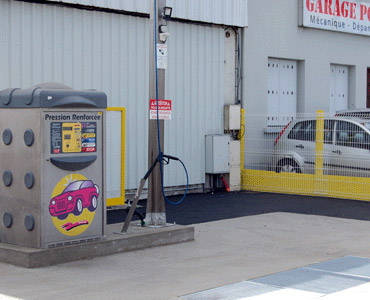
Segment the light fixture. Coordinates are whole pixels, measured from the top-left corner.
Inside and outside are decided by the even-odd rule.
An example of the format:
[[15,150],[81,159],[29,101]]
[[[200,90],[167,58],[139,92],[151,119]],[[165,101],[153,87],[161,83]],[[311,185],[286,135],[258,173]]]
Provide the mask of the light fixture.
[[167,21],[170,21],[172,13],[172,7],[169,7],[165,6],[162,14],[163,19]]
[[164,33],[167,32],[167,25],[160,25],[159,27],[159,31],[160,33]]

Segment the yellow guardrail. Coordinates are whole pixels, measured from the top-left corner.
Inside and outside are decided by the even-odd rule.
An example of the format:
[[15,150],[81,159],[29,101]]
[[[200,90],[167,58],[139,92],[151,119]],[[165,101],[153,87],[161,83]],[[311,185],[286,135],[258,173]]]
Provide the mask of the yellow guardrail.
[[[245,138],[241,139],[241,166],[241,185],[243,190],[304,195],[317,196],[370,201],[370,178],[343,176],[323,175],[323,152],[324,112],[320,110],[317,113],[316,139],[315,162],[315,174],[285,173],[278,173],[271,171],[244,169],[244,160]],[[241,125],[243,129],[245,125],[244,112],[242,109]]]
[[121,112],[121,170],[120,179],[121,177],[120,186],[120,196],[115,198],[108,198],[106,202],[107,207],[108,206],[112,206],[123,205],[125,204],[125,134],[126,108],[122,107],[109,107],[108,106],[107,111],[116,111]]

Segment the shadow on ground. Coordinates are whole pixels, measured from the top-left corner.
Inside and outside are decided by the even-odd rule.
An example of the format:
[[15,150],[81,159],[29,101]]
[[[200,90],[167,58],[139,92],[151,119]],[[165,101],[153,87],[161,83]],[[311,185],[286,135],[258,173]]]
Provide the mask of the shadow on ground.
[[[228,193],[224,192],[201,194],[189,194],[182,203],[176,206],[166,203],[166,212],[167,222],[171,223],[176,222],[176,224],[187,225],[240,217],[270,213],[275,212],[284,212],[325,216],[361,220],[370,220],[370,203],[362,201],[317,197],[266,193],[244,192],[234,192]],[[108,224],[122,222],[125,220],[127,212],[124,210],[110,210],[108,213]],[[143,215],[145,212],[145,199],[138,203],[142,206],[138,209]],[[177,202],[180,196],[168,197],[172,201]]]

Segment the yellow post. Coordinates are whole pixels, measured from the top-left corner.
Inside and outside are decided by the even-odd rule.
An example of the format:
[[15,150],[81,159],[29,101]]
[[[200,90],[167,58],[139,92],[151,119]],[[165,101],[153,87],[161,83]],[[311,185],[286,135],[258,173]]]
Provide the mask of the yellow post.
[[107,199],[107,206],[111,206],[124,205],[125,203],[125,112],[126,108],[122,107],[110,107],[106,109],[108,110],[106,111],[116,111],[121,112],[121,180],[120,184],[121,186],[120,193],[120,197]]
[[318,110],[316,116],[316,134],[315,157],[315,188],[316,192],[320,194],[325,192],[324,186],[323,165],[323,159],[324,125],[324,111],[322,110]]
[[241,124],[239,133],[238,138],[240,141],[240,163],[241,189],[243,189],[243,181],[244,175],[243,177],[244,169],[244,156],[245,138],[245,110],[243,109],[241,109],[241,116],[240,121],[241,119]]

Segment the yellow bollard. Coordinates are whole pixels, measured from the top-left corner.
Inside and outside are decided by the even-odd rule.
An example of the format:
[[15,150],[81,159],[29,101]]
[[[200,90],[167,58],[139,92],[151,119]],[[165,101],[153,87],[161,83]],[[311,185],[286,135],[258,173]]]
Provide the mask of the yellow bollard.
[[318,110],[316,116],[316,133],[315,156],[315,189],[316,193],[321,194],[325,193],[324,183],[323,166],[323,159],[324,125],[324,111],[322,110]]

